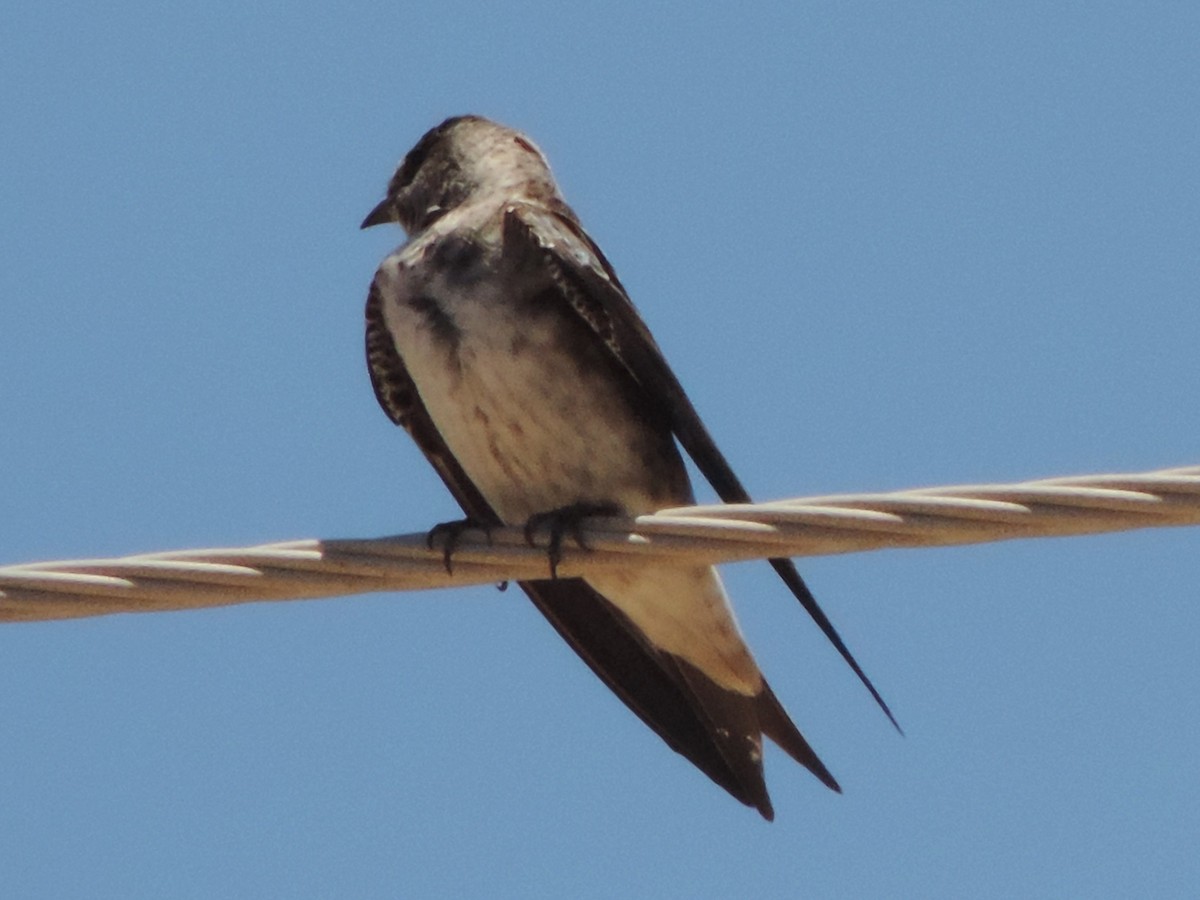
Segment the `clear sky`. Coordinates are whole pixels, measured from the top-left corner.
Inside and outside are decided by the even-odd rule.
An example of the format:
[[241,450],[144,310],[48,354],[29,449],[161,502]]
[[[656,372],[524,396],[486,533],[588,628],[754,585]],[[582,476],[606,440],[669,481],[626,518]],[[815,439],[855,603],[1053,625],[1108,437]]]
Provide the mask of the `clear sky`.
[[[361,307],[376,264],[403,237],[397,229],[357,230],[401,156],[425,130],[450,115],[477,112],[527,130],[547,154],[571,203],[611,259],[723,449],[759,498],[1200,464],[1200,5],[1176,3],[794,3],[705,9],[695,3],[76,4],[11,4],[0,42],[0,562],[20,562],[313,537],[363,537],[422,530],[456,511],[431,469],[376,406],[363,365]],[[1193,896],[1200,879],[1200,531],[1172,530],[802,560],[802,572],[906,728],[900,738],[763,563],[725,570],[747,636],[776,691],[846,790],[837,797],[774,749],[766,761],[778,821],[768,826],[671,752],[592,676],[517,592],[484,588],[0,627],[0,882],[9,897],[373,897],[428,896],[944,897]]]

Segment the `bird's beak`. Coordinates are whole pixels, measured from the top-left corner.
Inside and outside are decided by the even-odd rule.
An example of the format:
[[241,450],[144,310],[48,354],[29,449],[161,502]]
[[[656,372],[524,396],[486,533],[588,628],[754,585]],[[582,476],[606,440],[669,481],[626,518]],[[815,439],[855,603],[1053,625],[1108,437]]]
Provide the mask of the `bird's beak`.
[[372,209],[360,225],[360,229],[365,229],[376,225],[398,221],[397,213],[394,204],[390,198],[386,198]]

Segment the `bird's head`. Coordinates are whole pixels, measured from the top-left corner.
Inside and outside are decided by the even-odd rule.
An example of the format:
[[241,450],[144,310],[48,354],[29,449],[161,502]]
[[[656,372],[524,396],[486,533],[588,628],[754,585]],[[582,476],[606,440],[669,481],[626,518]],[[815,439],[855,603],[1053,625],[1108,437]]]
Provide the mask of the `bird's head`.
[[531,200],[547,200],[559,193],[545,158],[533,142],[519,132],[481,117],[468,115],[448,119],[425,134],[403,159],[389,183],[385,198],[363,220],[362,229],[387,222],[397,222],[410,234],[421,231],[452,210],[466,203],[493,197],[499,202],[516,197]]

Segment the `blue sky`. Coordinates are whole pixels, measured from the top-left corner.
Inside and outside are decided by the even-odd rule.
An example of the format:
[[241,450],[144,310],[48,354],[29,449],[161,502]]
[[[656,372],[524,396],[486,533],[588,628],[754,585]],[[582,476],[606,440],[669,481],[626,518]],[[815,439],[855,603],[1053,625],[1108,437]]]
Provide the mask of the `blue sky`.
[[[420,531],[456,512],[432,471],[376,407],[362,362],[361,311],[369,278],[401,232],[357,230],[407,147],[446,115],[477,111],[528,131],[547,154],[571,203],[609,256],[722,447],[759,498],[1198,464],[1200,11],[1185,4],[764,4],[734,11],[675,4],[347,4],[23,4],[8,10],[0,41],[0,337],[0,562],[19,562],[178,548]],[[936,897],[1189,896],[1200,879],[1200,683],[1197,531],[1175,530],[803,560],[808,581],[906,728],[899,738],[764,564],[729,566],[725,574],[750,642],[780,697],[846,789],[837,797],[776,751],[766,761],[778,821],[768,826],[671,752],[592,677],[518,593],[484,588],[0,627],[0,875],[11,897],[439,896]]]

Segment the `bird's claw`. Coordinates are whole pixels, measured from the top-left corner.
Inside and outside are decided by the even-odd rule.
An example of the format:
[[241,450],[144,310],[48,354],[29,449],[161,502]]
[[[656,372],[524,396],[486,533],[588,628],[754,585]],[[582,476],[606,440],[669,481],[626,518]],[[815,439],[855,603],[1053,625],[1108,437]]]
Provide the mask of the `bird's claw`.
[[619,514],[619,509],[614,503],[576,503],[530,516],[524,527],[525,540],[531,547],[536,545],[535,533],[544,526],[549,532],[549,540],[547,546],[547,555],[550,567],[551,578],[556,580],[558,566],[562,558],[562,544],[564,536],[569,533],[579,548],[585,550],[589,549],[584,538],[582,526],[585,519],[592,516],[609,516]]
[[440,539],[443,543],[443,565],[448,575],[453,575],[452,556],[464,533],[470,530],[478,530],[483,531],[489,546],[492,541],[491,526],[469,518],[438,523],[426,534],[426,545],[429,550],[433,550]]

